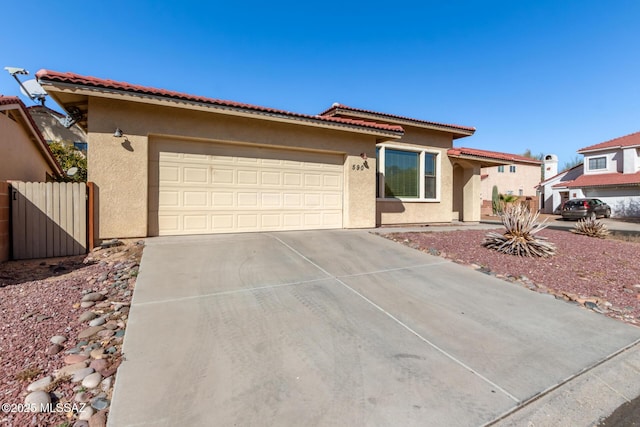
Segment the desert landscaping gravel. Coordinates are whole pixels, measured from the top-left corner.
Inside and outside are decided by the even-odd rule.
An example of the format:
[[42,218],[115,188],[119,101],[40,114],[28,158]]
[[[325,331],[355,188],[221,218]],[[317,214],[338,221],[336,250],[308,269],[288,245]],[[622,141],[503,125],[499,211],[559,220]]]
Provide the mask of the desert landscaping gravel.
[[[117,370],[122,358],[121,350],[130,303],[143,247],[141,242],[116,242],[112,247],[97,248],[86,256],[8,262],[0,264],[0,376],[0,426],[105,426]],[[33,402],[51,403],[51,411],[44,413],[28,413],[23,405]]]
[[481,246],[486,230],[466,230],[446,232],[389,233],[386,237],[414,248],[449,259],[460,264],[466,264],[486,274],[491,274],[510,282],[515,282],[536,291],[552,294],[558,298],[580,304],[587,308],[634,325],[640,325],[640,243],[609,238],[601,239],[574,234],[569,231],[546,229],[538,233],[557,246],[556,254],[550,258],[527,258],[503,254]]

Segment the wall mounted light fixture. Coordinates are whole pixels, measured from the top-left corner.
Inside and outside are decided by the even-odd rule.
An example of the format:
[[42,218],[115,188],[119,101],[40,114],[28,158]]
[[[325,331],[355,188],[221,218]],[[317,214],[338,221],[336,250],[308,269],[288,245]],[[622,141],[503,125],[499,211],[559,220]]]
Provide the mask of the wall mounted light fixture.
[[120,128],[116,128],[116,129],[113,135],[114,137],[119,138],[123,137],[124,134]]

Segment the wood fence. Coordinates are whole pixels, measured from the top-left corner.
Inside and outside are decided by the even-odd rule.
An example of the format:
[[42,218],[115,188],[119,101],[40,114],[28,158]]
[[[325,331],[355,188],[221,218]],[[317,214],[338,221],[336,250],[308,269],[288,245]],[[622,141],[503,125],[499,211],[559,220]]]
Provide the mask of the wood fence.
[[87,253],[88,244],[87,221],[87,204],[88,195],[86,183],[24,182],[11,181],[12,254],[14,259],[26,259],[78,255]]
[[0,262],[8,260],[10,256],[10,208],[11,204],[10,199],[10,187],[8,183],[0,180]]

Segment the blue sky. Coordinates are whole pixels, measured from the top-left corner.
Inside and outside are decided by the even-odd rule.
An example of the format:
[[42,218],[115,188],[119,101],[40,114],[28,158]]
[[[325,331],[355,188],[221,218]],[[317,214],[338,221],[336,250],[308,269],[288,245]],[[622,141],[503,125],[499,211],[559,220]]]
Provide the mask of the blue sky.
[[[640,3],[634,0],[608,1],[578,0],[491,1],[302,2],[134,1],[81,2],[37,1],[3,3],[3,30],[0,34],[0,66],[20,66],[34,73],[41,68],[71,72],[309,114],[319,113],[336,101],[353,107],[478,128],[475,136],[455,141],[456,145],[521,154],[528,148],[535,153],[557,153],[561,165],[575,158],[577,149],[640,130]],[[0,75],[0,94],[20,95],[17,84],[3,69]]]

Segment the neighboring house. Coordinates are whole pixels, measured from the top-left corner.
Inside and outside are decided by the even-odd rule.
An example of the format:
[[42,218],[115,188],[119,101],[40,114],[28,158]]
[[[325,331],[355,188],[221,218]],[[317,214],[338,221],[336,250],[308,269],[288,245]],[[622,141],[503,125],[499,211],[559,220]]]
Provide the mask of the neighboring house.
[[320,115],[308,115],[72,74],[43,70],[37,73],[39,82],[56,102],[68,111],[73,109],[88,137],[88,174],[96,189],[97,238],[333,228],[364,228],[393,223],[451,222],[454,213],[466,221],[479,221],[480,168],[494,162],[458,153],[449,153],[453,140],[474,134],[473,128],[435,123],[335,105]]
[[549,212],[551,208],[556,213],[565,199],[585,198],[598,198],[612,207],[612,217],[640,217],[640,132],[632,134],[580,149],[578,153],[584,156],[583,164],[541,183],[541,187],[548,201],[551,192],[552,204],[545,203],[544,211]]
[[611,206],[613,217],[640,217],[640,131],[632,134],[580,149],[578,153],[584,155],[583,169],[584,173],[572,182],[567,184],[571,198],[591,197],[600,199]]
[[39,130],[22,101],[16,97],[0,96],[0,182],[9,180],[41,182],[50,180],[61,175],[62,171]]
[[492,205],[493,186],[497,187],[500,194],[520,196],[522,200],[531,200],[534,208],[537,206],[535,186],[540,182],[541,172],[541,161],[527,157],[513,154],[468,148],[461,148],[464,152],[497,162],[504,162],[502,164],[486,166],[481,169],[481,180],[480,197],[482,201],[482,214],[491,214],[493,210]]
[[[582,163],[554,175],[550,174],[545,174],[545,176],[550,176],[538,184],[539,201],[539,206],[540,212],[550,214],[560,214],[560,210],[565,201],[569,200],[570,191],[566,184],[573,182],[577,178],[583,174],[583,165]],[[555,165],[556,169],[547,169],[548,164],[545,160],[545,170],[557,170],[557,159]]]
[[59,120],[65,119],[63,115],[43,105],[28,107],[28,111],[42,134],[47,143],[56,142],[60,142],[65,145],[73,146],[77,149],[86,154],[87,150],[87,138],[86,134],[79,126],[74,125],[67,129]]

